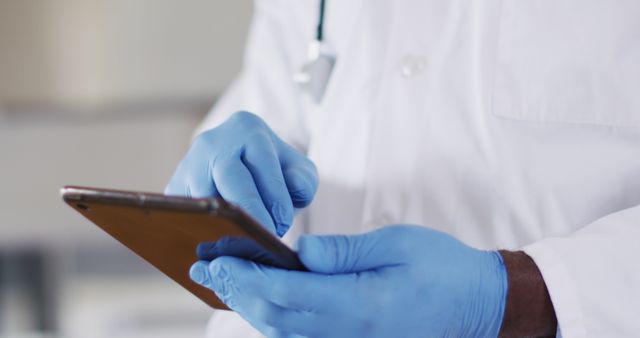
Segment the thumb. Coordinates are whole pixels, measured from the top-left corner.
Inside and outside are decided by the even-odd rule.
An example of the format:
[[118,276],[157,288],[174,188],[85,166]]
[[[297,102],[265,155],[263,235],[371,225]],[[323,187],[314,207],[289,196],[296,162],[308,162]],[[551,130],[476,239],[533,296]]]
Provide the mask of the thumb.
[[302,263],[311,271],[326,274],[343,274],[364,271],[402,263],[397,254],[389,248],[394,244],[385,240],[383,235],[384,231],[378,230],[367,234],[350,236],[339,235],[331,236],[302,236],[298,241],[298,254]]

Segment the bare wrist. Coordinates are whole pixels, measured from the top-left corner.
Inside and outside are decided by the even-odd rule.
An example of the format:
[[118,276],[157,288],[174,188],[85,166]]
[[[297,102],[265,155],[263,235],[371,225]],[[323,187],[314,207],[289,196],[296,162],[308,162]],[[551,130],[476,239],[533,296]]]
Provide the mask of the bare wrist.
[[557,328],[557,321],[552,302],[542,275],[534,261],[525,253],[521,251],[499,251],[503,259],[507,272],[508,286],[504,317],[499,337],[555,337]]

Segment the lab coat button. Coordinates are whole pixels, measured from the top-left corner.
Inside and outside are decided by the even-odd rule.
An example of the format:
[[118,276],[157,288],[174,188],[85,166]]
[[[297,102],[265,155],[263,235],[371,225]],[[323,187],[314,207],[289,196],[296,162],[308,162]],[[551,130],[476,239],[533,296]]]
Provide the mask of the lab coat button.
[[401,72],[404,77],[411,77],[419,74],[423,71],[426,66],[426,58],[424,55],[420,55],[410,54],[411,55],[406,55],[402,58],[401,67]]

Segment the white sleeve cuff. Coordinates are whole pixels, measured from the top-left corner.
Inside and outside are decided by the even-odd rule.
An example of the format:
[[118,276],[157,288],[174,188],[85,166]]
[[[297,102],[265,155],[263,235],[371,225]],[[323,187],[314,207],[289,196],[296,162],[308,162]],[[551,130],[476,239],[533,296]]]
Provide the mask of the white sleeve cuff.
[[576,287],[571,275],[555,249],[555,245],[562,245],[562,239],[550,239],[537,242],[523,248],[524,251],[534,260],[542,274],[550,295],[558,321],[558,332],[557,337],[587,337],[584,322],[584,318],[580,304],[580,298],[576,291]]

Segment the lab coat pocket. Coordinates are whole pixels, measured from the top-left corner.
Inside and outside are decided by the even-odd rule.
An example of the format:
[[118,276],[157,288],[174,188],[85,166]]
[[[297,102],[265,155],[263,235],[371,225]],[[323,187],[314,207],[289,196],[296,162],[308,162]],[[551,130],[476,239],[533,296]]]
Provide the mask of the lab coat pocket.
[[564,123],[640,128],[640,0],[503,0],[501,12],[493,93],[493,114],[499,117],[541,122]]

